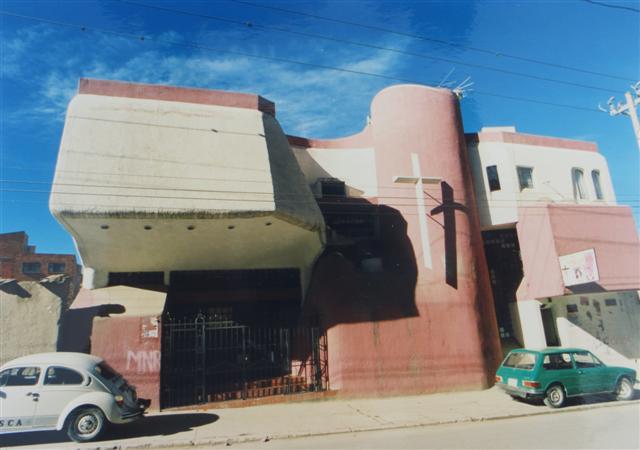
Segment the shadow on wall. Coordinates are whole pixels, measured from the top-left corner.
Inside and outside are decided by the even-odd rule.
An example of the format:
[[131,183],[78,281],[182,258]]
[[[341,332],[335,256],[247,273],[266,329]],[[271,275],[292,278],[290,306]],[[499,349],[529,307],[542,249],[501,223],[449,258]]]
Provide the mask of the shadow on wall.
[[18,282],[14,280],[0,285],[0,291],[6,294],[16,296],[22,298],[30,298],[31,294],[18,283]]
[[457,257],[457,231],[455,214],[457,210],[467,214],[467,207],[460,203],[454,201],[454,190],[447,182],[441,182],[442,200],[441,204],[437,207],[431,210],[430,214],[433,216],[442,213],[443,221],[441,225],[444,230],[445,258],[445,273],[446,283],[457,290],[458,285],[457,272],[458,274]]
[[118,304],[107,304],[84,308],[70,309],[65,312],[61,320],[60,333],[58,344],[58,351],[89,353],[91,352],[91,338],[93,326],[93,319],[96,317],[107,317],[113,314],[121,314],[125,312],[125,306]]
[[407,234],[407,224],[400,212],[387,206],[374,205],[362,199],[337,199],[323,199],[319,203],[328,227],[328,242],[325,251],[316,262],[304,308],[304,315],[308,317],[317,316],[325,330],[341,323],[373,322],[419,316],[415,301],[415,290],[418,271],[413,247]]
[[623,363],[624,359],[633,360],[640,359],[640,297],[637,292],[608,293],[597,293],[553,298],[550,303],[561,344],[586,348],[591,350],[608,363]]

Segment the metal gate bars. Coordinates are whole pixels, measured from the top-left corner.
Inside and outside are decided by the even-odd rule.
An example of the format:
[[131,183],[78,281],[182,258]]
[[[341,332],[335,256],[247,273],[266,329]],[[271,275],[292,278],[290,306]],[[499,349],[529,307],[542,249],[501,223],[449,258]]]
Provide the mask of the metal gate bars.
[[316,327],[277,328],[252,327],[229,321],[219,321],[200,314],[194,319],[175,320],[167,318],[163,320],[162,338],[161,407],[165,408],[213,402],[324,390],[328,389],[327,353],[326,336]]

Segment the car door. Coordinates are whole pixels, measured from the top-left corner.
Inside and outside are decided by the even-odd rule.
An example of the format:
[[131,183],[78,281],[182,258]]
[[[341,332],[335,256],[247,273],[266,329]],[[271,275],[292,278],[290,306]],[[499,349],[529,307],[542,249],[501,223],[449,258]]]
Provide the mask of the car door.
[[545,355],[543,361],[540,376],[543,386],[546,387],[554,383],[561,383],[565,388],[567,395],[572,396],[580,392],[579,382],[570,354],[565,352],[550,354]]
[[89,384],[91,380],[79,371],[68,367],[53,365],[47,367],[43,377],[42,386],[40,392],[40,399],[37,406],[35,423],[37,427],[46,428],[51,428],[56,426],[59,416],[67,404],[78,397],[90,391]]
[[606,367],[588,351],[581,351],[572,353],[580,382],[582,393],[593,394],[607,391],[607,374]]
[[0,374],[0,432],[17,432],[29,430],[34,428],[34,419],[39,399],[39,381],[41,372],[41,368],[36,366],[24,366],[5,369]]

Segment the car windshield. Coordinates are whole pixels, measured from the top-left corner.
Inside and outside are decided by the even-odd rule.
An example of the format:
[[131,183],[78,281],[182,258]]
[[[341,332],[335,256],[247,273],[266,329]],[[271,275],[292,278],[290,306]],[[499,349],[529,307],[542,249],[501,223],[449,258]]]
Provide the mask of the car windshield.
[[95,369],[94,369],[96,373],[100,374],[103,378],[110,381],[114,381],[122,376],[115,370],[111,367],[104,361],[96,365]]
[[506,359],[503,364],[504,367],[516,368],[518,369],[531,370],[535,366],[537,355],[533,353],[523,352],[515,352],[510,354]]

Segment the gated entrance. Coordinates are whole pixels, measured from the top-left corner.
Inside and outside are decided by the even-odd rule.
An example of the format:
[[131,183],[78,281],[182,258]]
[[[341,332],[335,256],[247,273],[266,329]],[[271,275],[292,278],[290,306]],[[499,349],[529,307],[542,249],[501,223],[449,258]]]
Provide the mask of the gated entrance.
[[267,327],[237,323],[223,308],[211,314],[200,314],[178,320],[166,315],[163,321],[162,338],[161,407],[164,408],[213,402],[324,390],[328,389],[327,355],[326,336],[316,327]]

